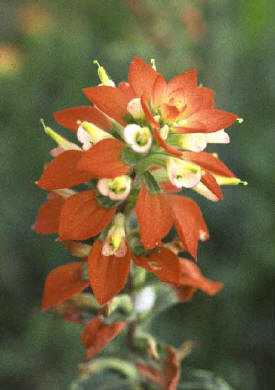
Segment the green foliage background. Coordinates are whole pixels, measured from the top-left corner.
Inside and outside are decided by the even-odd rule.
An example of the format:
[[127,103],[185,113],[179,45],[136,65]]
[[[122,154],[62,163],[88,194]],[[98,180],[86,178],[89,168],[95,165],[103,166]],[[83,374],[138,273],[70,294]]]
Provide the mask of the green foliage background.
[[[98,83],[96,70],[91,61],[96,58],[103,64],[116,82],[126,78],[128,66],[133,56],[138,55],[148,61],[155,57],[158,69],[168,78],[192,67],[198,68],[200,83],[215,89],[217,106],[236,113],[246,121],[241,125],[236,124],[230,131],[232,144],[213,148],[237,175],[249,182],[249,187],[228,188],[224,190],[225,200],[217,205],[196,196],[203,211],[211,233],[210,241],[200,246],[199,265],[209,278],[224,282],[226,288],[214,299],[197,292],[191,303],[174,306],[154,323],[154,333],[175,346],[188,339],[196,340],[200,345],[183,365],[207,369],[222,377],[236,390],[273,389],[275,357],[274,342],[274,222],[272,218],[272,207],[274,183],[274,109],[275,105],[274,8],[272,1],[240,0],[145,0],[141,1],[105,0],[44,0],[32,2],[1,0],[1,42],[11,42],[21,53],[22,64],[17,71],[0,75],[1,104],[0,108],[1,120],[1,189],[0,193],[1,211],[0,225],[1,261],[1,312],[0,373],[1,389],[40,390],[67,389],[77,372],[77,364],[81,359],[83,351],[80,341],[80,327],[66,323],[52,313],[40,314],[40,305],[44,279],[51,269],[70,260],[70,255],[56,242],[54,237],[38,236],[30,229],[39,206],[45,200],[45,194],[33,184],[39,177],[44,163],[49,160],[49,150],[54,145],[42,131],[39,119],[45,117],[46,123],[56,128],[51,113],[60,109],[87,103],[81,89]],[[23,4],[37,4],[50,13],[52,20],[44,30],[34,32],[28,31],[18,17]],[[184,6],[191,4],[200,9],[206,26],[204,36],[199,39],[191,35],[182,20]],[[35,15],[35,21],[39,24],[40,15]]]

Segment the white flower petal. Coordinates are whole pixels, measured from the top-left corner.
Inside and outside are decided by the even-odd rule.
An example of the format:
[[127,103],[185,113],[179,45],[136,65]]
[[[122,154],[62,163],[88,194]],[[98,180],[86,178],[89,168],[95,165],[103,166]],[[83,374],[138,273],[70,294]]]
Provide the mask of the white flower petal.
[[205,134],[206,136],[207,143],[213,143],[226,144],[230,143],[230,138],[228,134],[223,129],[216,132],[210,133]]
[[206,148],[207,144],[207,139],[204,133],[197,133],[195,134],[186,134],[182,135],[181,140],[181,148],[189,150],[195,152],[200,152],[204,150]]
[[130,100],[127,106],[127,111],[131,114],[134,119],[142,119],[145,117],[143,109],[142,110],[141,99],[139,98],[135,98],[131,100]]
[[109,194],[109,184],[110,180],[112,180],[113,179],[109,179],[103,178],[104,179],[99,179],[97,184],[97,188],[100,193],[105,196],[108,196]]
[[195,191],[209,200],[215,202],[219,201],[219,198],[207,188],[204,184],[200,182],[199,184],[192,188]]
[[90,134],[80,125],[78,128],[77,133],[77,137],[79,141],[79,142],[83,143],[92,142],[92,140]]

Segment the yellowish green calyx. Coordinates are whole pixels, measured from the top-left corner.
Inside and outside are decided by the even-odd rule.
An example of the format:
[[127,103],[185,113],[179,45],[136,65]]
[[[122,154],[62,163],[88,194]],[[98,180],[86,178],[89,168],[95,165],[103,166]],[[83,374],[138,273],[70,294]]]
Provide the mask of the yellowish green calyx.
[[164,126],[160,128],[159,133],[162,138],[162,139],[166,140],[169,134],[169,127],[166,123]]
[[115,86],[114,82],[111,80],[106,71],[99,63],[97,60],[95,60],[92,62],[98,66],[98,75],[100,80],[103,85],[108,86]]
[[80,148],[75,144],[69,141],[65,138],[60,135],[52,129],[50,127],[46,126],[44,120],[42,119],[40,120],[43,126],[45,133],[51,137],[59,146],[65,150],[73,150],[71,149],[77,150],[75,149],[80,150]]
[[77,124],[81,126],[82,126],[83,129],[88,132],[91,137],[91,139],[92,143],[96,143],[104,139],[111,138],[113,138],[113,136],[109,133],[101,129],[95,125],[89,122],[85,121],[84,122],[78,121]]
[[125,238],[125,216],[121,213],[119,213],[115,216],[113,224],[110,230],[110,243],[114,249],[118,249],[120,246],[122,238]]
[[181,159],[172,157],[168,159],[167,163],[168,167],[172,165],[170,164],[176,163],[178,168],[178,173],[180,176],[182,170],[183,173],[184,172],[187,170],[192,171],[190,172],[196,173],[201,171],[201,169],[199,166]]
[[121,194],[125,192],[126,190],[126,186],[128,177],[126,176],[119,176],[121,177],[117,177],[110,181],[108,185],[109,190],[110,190],[116,194]]
[[139,146],[143,146],[147,145],[148,142],[151,136],[151,133],[148,127],[144,127],[137,133],[136,138],[136,142]]
[[161,118],[161,117],[158,113],[157,115],[153,115],[155,116],[153,117],[155,121],[159,123],[159,122]]

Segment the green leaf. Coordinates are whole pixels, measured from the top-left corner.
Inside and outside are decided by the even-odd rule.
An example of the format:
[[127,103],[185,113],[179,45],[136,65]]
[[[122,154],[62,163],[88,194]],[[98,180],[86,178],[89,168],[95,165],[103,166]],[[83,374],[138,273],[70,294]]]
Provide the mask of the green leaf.
[[137,199],[139,193],[139,189],[137,188],[133,188],[130,193],[127,199],[127,203],[125,207],[124,212],[126,215],[130,213],[133,208],[135,207]]
[[144,174],[144,177],[147,189],[153,194],[159,194],[161,191],[159,186],[156,180],[152,174],[148,171],[147,170]]
[[213,372],[204,370],[196,369],[186,369],[182,371],[181,381],[182,383],[178,387],[179,390],[234,390],[221,378],[216,376]]
[[97,193],[95,197],[98,202],[98,203],[101,207],[110,208],[116,207],[122,202],[120,201],[114,201],[112,200],[108,197],[104,196],[99,193]]
[[84,374],[73,382],[70,387],[70,390],[141,390],[141,389],[138,383],[139,377],[136,368],[131,363],[115,358],[98,358],[89,363],[87,369],[87,374]]
[[138,162],[144,158],[144,154],[142,153],[137,153],[132,150],[129,146],[126,146],[123,150],[121,155],[122,159],[126,164],[133,165],[137,164]]
[[111,373],[106,373],[96,374],[88,376],[82,377],[79,379],[74,381],[70,386],[70,390],[130,390],[129,383],[125,380],[120,378],[116,375]]

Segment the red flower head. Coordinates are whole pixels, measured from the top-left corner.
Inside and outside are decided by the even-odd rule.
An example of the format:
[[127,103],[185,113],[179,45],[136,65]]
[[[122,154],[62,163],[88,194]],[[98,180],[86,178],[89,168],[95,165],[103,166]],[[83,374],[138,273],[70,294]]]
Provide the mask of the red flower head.
[[[68,241],[84,241],[92,238],[92,248],[86,245],[84,251],[87,258],[89,282],[99,303],[105,304],[124,287],[129,273],[131,258],[140,266],[154,273],[163,281],[182,287],[199,288],[211,294],[209,287],[194,265],[192,273],[187,260],[179,259],[175,254],[162,246],[162,241],[174,226],[183,246],[193,258],[197,257],[198,242],[208,239],[209,233],[200,209],[193,200],[178,193],[183,189],[192,189],[214,201],[222,199],[220,184],[237,184],[241,182],[216,156],[203,151],[208,143],[228,143],[230,138],[223,130],[237,120],[237,115],[214,108],[213,91],[207,88],[198,87],[196,72],[192,70],[175,77],[167,84],[163,76],[137,56],[130,65],[128,82],[122,82],[117,87],[100,64],[98,71],[101,82],[98,86],[84,89],[85,94],[95,106],[80,106],[56,112],[54,116],[57,123],[75,133],[80,145],[67,140],[43,124],[45,132],[57,142],[58,146],[51,154],[56,157],[47,165],[37,184],[41,188],[51,192],[50,199],[40,208],[34,228],[37,232],[49,234],[57,232],[60,240],[68,245]],[[43,307],[49,307],[87,286],[87,279],[68,282],[68,290],[49,294],[46,289]],[[76,243],[69,245],[76,254],[83,253]],[[183,278],[183,266],[188,268],[188,280]],[[74,266],[79,270],[83,266],[78,264]]]

